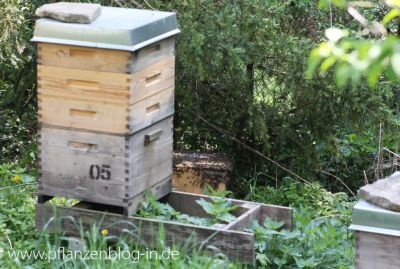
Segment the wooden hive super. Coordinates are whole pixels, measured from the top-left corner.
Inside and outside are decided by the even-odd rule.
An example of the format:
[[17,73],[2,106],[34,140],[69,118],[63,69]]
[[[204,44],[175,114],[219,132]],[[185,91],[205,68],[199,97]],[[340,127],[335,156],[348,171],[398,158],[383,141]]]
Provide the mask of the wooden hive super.
[[[36,24],[34,39],[38,44],[38,76],[39,136],[39,181],[38,192],[41,202],[53,196],[63,196],[85,201],[123,207],[126,215],[134,213],[145,192],[150,189],[159,199],[171,191],[173,133],[174,91],[175,62],[174,53],[175,36],[178,32],[174,13],[103,7],[101,16],[89,25],[70,24],[57,22],[51,19],[39,19]],[[100,36],[109,30],[114,39],[97,40],[93,43],[92,36]],[[57,26],[56,30],[49,31],[53,24]],[[138,16],[140,21],[134,21]],[[84,40],[87,35],[90,40]]]
[[400,212],[395,212],[376,206],[365,201],[361,200],[355,205],[353,209],[351,230],[355,230],[355,268],[358,269],[378,269],[376,268],[395,269],[400,268],[400,243],[400,229],[399,225],[400,221]]

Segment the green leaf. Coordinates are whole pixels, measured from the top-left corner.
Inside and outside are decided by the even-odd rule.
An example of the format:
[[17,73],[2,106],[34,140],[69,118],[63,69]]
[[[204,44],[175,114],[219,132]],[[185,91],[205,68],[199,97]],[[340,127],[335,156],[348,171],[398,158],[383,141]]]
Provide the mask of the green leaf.
[[372,67],[368,74],[368,82],[371,87],[375,85],[378,81],[382,73],[383,66],[382,66],[381,62],[376,62]]
[[196,200],[196,204],[197,202],[206,212],[206,213],[210,214],[214,211],[212,211],[213,208],[212,203],[208,202],[201,198],[202,199]]
[[323,9],[327,9],[331,3],[337,6],[342,8],[346,6],[347,3],[346,0],[319,0],[318,3],[318,8]]
[[338,87],[343,87],[347,82],[351,75],[351,70],[350,66],[346,63],[340,63],[336,68],[335,72],[336,82]]
[[233,215],[227,212],[224,212],[218,215],[218,219],[226,222],[231,222],[237,219],[236,218],[234,215]]
[[312,50],[308,59],[307,69],[306,74],[307,79],[312,79],[316,69],[317,69],[323,58],[321,57],[319,52],[319,48],[316,48]]
[[400,53],[396,53],[392,55],[391,59],[391,63],[393,70],[398,77],[400,78]]
[[29,175],[25,174],[23,175],[22,176],[22,182],[25,183],[31,183],[35,181],[34,177],[33,177]]
[[385,25],[391,21],[395,18],[399,16],[400,16],[400,9],[392,9],[391,11],[386,14],[382,20],[382,24],[384,24]]
[[327,58],[322,62],[322,63],[320,67],[321,71],[325,72],[336,63],[337,59],[337,57],[335,56],[331,56]]
[[262,253],[259,253],[257,252],[255,257],[258,262],[262,265],[265,266],[269,264],[270,262],[266,254]]

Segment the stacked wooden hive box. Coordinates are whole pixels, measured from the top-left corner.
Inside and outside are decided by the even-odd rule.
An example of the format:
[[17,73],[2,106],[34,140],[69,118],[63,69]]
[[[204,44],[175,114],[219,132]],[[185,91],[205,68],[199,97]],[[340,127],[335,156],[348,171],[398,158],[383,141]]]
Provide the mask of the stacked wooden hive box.
[[47,18],[37,19],[33,41],[37,42],[38,50],[38,96],[40,129],[39,134],[39,174],[38,187],[39,203],[55,196],[62,196],[95,203],[117,206],[123,208],[126,215],[134,213],[147,190],[151,190],[158,199],[171,192],[173,133],[174,93],[174,36],[179,33],[175,13],[120,8],[102,7],[102,15],[90,24],[66,23]]

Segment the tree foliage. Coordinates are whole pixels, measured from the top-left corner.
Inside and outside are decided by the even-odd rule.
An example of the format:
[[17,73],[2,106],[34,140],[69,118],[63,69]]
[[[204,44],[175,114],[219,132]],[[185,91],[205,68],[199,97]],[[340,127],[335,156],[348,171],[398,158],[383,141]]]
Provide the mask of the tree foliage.
[[[398,82],[400,78],[400,22],[399,18],[400,14],[400,1],[396,0],[385,0],[386,6],[382,6],[382,4],[369,1],[361,3],[354,3],[341,0],[332,2],[345,9],[361,24],[361,31],[351,32],[348,29],[330,28],[326,31],[326,36],[327,40],[321,44],[311,52],[308,65],[308,75],[310,78],[318,67],[323,74],[334,66],[336,79],[338,86],[343,86],[350,80],[356,83],[360,81],[363,77],[367,77],[368,82],[372,87],[380,81],[388,80]],[[379,17],[372,17],[372,20],[368,20],[368,11],[362,10],[362,8],[369,8],[376,12],[383,10],[383,15]],[[321,7],[325,7],[331,3],[327,0],[324,0],[319,2]],[[365,17],[362,13],[366,13]]]

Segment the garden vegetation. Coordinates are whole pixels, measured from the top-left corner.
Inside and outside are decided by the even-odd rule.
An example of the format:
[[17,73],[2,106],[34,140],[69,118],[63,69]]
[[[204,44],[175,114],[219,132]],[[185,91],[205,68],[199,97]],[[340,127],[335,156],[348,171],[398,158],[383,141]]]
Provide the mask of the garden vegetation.
[[[399,68],[398,64],[399,4],[396,0],[388,4],[372,0],[369,8],[354,7],[368,21],[384,21],[386,34],[397,38],[376,37],[372,31],[360,36],[366,26],[360,24],[342,8],[349,8],[347,1],[285,0],[182,0],[178,1],[154,0],[96,0],[80,2],[93,2],[108,6],[176,11],[182,33],[177,39],[176,54],[176,112],[174,120],[174,149],[225,153],[235,163],[230,188],[235,198],[295,207],[295,229],[291,231],[281,230],[282,224],[266,219],[264,223],[254,223],[251,228],[257,237],[255,268],[352,268],[354,252],[353,235],[346,230],[350,222],[350,212],[359,187],[393,171],[393,152],[398,152],[399,130]],[[37,114],[35,45],[31,42],[35,18],[34,11],[38,6],[52,1],[2,0],[0,6],[0,237],[0,268],[11,268],[124,268],[243,268],[241,265],[220,256],[206,256],[187,246],[179,246],[183,254],[177,262],[132,264],[125,261],[118,262],[92,261],[88,264],[81,261],[52,263],[36,260],[8,259],[4,254],[9,250],[56,249],[61,243],[62,235],[53,237],[35,232],[33,223],[37,172],[36,167],[37,148],[36,143]],[[198,202],[212,213],[213,219],[205,220],[183,216],[149,198],[140,215],[206,225],[230,217],[231,204],[225,206],[223,197],[211,204]],[[360,58],[374,46],[383,43],[380,59],[358,65],[346,56],[355,51],[360,53]],[[105,247],[105,236],[94,226],[89,232],[89,248],[100,249]],[[391,57],[396,64],[388,65],[383,57]],[[321,48],[329,44],[330,52],[321,54]],[[328,32],[335,34],[324,36],[327,28],[338,29]],[[64,204],[72,202],[61,198],[56,203]],[[122,237],[117,244],[128,246]],[[343,53],[335,54],[341,48]],[[384,42],[394,40],[388,45]]]

